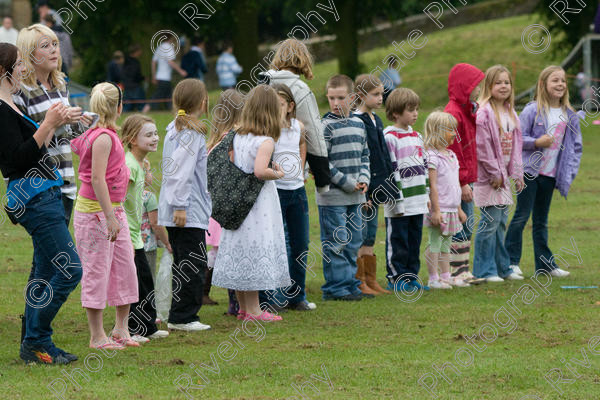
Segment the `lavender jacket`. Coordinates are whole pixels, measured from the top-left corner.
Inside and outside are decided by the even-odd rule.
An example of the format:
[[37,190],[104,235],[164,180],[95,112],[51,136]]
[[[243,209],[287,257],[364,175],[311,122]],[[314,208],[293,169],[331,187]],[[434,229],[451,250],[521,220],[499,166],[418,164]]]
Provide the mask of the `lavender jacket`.
[[[474,184],[473,189],[474,202],[477,207],[485,207],[499,205],[509,205],[513,204],[510,182],[509,178],[518,179],[523,179],[522,152],[523,140],[519,120],[515,111],[511,110],[514,116],[516,123],[512,138],[512,148],[510,160],[507,169],[503,157],[499,133],[499,127],[493,110],[489,102],[477,110],[476,123],[477,169],[477,180]],[[503,186],[496,190],[491,185],[491,180],[502,177]]]
[[[578,114],[567,108],[568,121],[560,153],[557,160],[556,187],[562,196],[566,198],[571,185],[577,174],[579,168],[582,152],[582,139]],[[535,146],[535,140],[545,134],[547,130],[547,121],[545,117],[541,115],[537,115],[537,104],[535,101],[527,104],[520,116],[523,135],[523,152],[524,170],[527,179],[532,179],[537,176],[542,165],[542,148]]]
[[164,141],[163,150],[163,157],[161,165],[163,179],[159,198],[158,219],[158,224],[163,226],[174,227],[173,214],[174,210],[186,210],[186,228],[194,228],[207,229],[209,220],[212,210],[211,198],[207,188],[207,150],[204,135],[192,130],[176,131],[174,121],[167,126],[167,134]]

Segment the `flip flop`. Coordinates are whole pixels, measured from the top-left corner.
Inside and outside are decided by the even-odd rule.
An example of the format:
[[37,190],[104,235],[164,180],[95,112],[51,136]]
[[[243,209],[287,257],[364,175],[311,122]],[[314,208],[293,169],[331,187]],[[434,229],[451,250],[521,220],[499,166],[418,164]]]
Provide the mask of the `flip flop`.
[[118,338],[114,336],[111,338],[118,344],[122,346],[135,347],[140,347],[140,343],[137,342],[130,338]]
[[118,350],[122,350],[126,347],[122,345],[109,339],[105,342],[101,344],[94,345],[90,344],[88,348],[97,349]]

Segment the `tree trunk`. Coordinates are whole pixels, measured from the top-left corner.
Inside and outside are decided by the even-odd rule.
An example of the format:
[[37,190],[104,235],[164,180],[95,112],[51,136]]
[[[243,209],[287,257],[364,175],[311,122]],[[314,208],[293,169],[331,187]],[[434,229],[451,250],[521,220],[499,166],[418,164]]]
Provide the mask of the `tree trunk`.
[[[258,5],[256,0],[230,0],[232,3],[232,13],[234,24],[233,40],[234,52],[239,64],[243,66],[243,71],[238,78],[238,82],[242,80],[248,80],[252,82],[250,78],[250,72],[259,62],[258,46],[259,42],[258,25]],[[240,88],[246,90],[245,86]]]
[[334,24],[333,28],[336,35],[335,44],[335,51],[338,61],[338,69],[339,73],[347,75],[352,79],[360,73],[360,66],[358,58],[358,40],[357,7],[356,0],[348,0],[340,3],[337,7],[341,19]]

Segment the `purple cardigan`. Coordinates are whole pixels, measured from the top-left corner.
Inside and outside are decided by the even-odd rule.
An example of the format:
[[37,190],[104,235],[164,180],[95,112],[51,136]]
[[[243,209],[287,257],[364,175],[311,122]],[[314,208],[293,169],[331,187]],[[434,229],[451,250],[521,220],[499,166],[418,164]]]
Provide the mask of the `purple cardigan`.
[[[516,121],[516,125],[513,131],[511,157],[507,168],[504,161],[500,140],[498,124],[493,110],[489,102],[477,110],[476,125],[477,167],[477,179],[473,187],[473,193],[475,206],[482,207],[513,204],[512,195],[509,178],[518,179],[523,179],[522,158],[522,148],[523,140],[519,120],[515,111],[511,110]],[[491,180],[501,177],[504,183],[502,187],[497,190],[491,186]]]
[[[556,187],[562,196],[566,198],[571,185],[577,174],[581,158],[582,150],[582,139],[579,121],[579,115],[570,109],[567,109],[568,121],[560,153],[557,160]],[[524,169],[527,179],[532,179],[538,176],[542,164],[542,148],[535,146],[535,140],[545,134],[547,130],[547,119],[542,115],[537,115],[537,102],[529,102],[520,115],[520,118],[523,136],[523,155]]]

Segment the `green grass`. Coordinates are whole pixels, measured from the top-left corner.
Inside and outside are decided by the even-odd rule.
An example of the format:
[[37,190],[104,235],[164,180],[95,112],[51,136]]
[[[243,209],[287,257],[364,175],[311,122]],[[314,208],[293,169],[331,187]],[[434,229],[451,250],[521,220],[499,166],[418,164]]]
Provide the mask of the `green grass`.
[[[417,381],[422,375],[434,372],[432,366],[451,362],[460,370],[460,377],[447,370],[451,385],[438,376],[438,399],[485,399],[502,400],[528,398],[561,399],[543,377],[552,368],[562,368],[564,378],[574,378],[560,360],[575,358],[584,361],[580,349],[585,346],[590,368],[571,363],[581,376],[573,383],[560,385],[566,399],[597,399],[600,357],[587,350],[587,342],[600,332],[598,290],[561,290],[560,285],[598,285],[597,265],[600,250],[595,241],[599,236],[600,213],[596,210],[600,188],[600,174],[595,170],[600,144],[597,127],[583,128],[584,153],[579,173],[567,201],[555,194],[549,221],[549,246],[570,264],[571,277],[551,284],[548,295],[541,294],[528,305],[517,299],[514,304],[521,310],[514,332],[498,328],[498,338],[480,353],[475,352],[471,367],[461,368],[454,359],[457,349],[468,347],[464,337],[475,335],[483,324],[494,323],[494,314],[513,296],[526,281],[426,293],[412,304],[390,295],[358,303],[327,303],[320,300],[320,286],[323,281],[319,259],[314,267],[315,277],[308,275],[308,298],[319,306],[312,313],[285,313],[283,323],[263,324],[264,336],[251,337],[253,325],[238,333],[239,345],[225,351],[225,357],[239,351],[230,362],[219,358],[218,349],[242,324],[223,315],[227,300],[226,290],[214,287],[212,295],[221,305],[201,308],[201,320],[213,326],[212,331],[190,334],[175,332],[168,339],[152,341],[141,349],[129,349],[112,357],[87,348],[88,331],[78,286],[54,322],[56,344],[80,356],[80,361],[68,367],[25,366],[18,357],[20,318],[24,306],[23,289],[30,269],[32,253],[31,241],[23,228],[5,223],[0,232],[0,323],[0,373],[3,399],[54,399],[47,385],[60,377],[68,386],[64,399],[187,399],[172,383],[182,374],[190,374],[195,385],[204,383],[190,365],[212,364],[211,354],[219,365],[219,373],[204,372],[209,381],[203,389],[189,391],[197,399],[263,399],[300,398],[291,385],[301,385],[313,375],[323,376],[323,365],[334,388],[330,392],[326,383],[312,379],[320,394],[306,389],[310,399],[432,399]],[[429,44],[408,64],[403,74],[406,84],[420,92],[426,110],[445,104],[445,79],[416,81],[419,76],[446,72],[457,61],[472,62],[483,68],[496,62],[508,63],[512,59],[539,69],[553,60],[524,53],[520,43],[521,28],[534,22],[524,17],[520,17],[446,30],[429,36]],[[319,230],[313,183],[309,179],[310,239],[319,246]],[[527,277],[534,271],[530,224],[524,234],[523,269]],[[384,224],[381,218],[376,246],[379,280],[384,281]],[[317,94],[335,67],[332,62],[315,66]],[[362,54],[363,63],[374,66],[387,53],[382,49]],[[525,88],[535,80],[535,73],[518,72],[517,87]],[[171,118],[167,112],[153,114],[161,133]],[[571,237],[575,240],[583,261],[558,249],[571,247]],[[87,370],[100,368],[97,359],[82,360],[94,352],[102,358],[102,368],[95,373]],[[105,329],[110,329],[114,317],[114,309],[107,309]],[[150,157],[154,166],[158,166],[162,149]],[[74,374],[80,387],[76,388],[65,374]],[[80,368],[90,377],[88,382],[76,373]],[[423,264],[421,280],[428,278]],[[423,111],[418,126],[426,119]],[[485,343],[477,341],[480,350]]]

